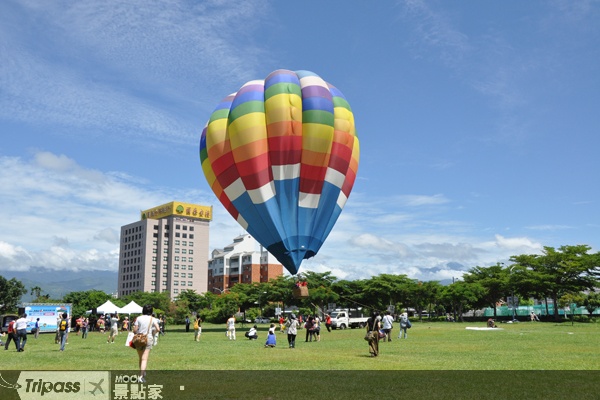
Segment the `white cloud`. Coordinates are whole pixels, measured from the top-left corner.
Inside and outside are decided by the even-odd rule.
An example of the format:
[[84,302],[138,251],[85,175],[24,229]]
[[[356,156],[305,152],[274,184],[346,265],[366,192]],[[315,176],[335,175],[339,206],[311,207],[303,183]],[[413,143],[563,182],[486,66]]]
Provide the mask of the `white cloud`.
[[[4,11],[0,14],[0,47],[4,56],[0,68],[0,118],[45,127],[57,126],[62,132],[110,135],[117,139],[151,143],[150,138],[173,143],[185,143],[197,131],[198,93],[214,93],[211,98],[221,98],[253,76],[258,64],[268,59],[268,54],[251,42],[249,31],[260,28],[269,11],[265,4],[248,1],[242,3],[222,1],[202,2],[190,7],[181,7],[178,1],[149,2],[141,0],[123,2],[102,2],[86,0],[74,2],[60,1],[49,2],[22,1],[17,8],[11,4],[3,4]],[[212,104],[199,104],[206,112],[213,108]],[[35,19],[35,30],[25,21]]]

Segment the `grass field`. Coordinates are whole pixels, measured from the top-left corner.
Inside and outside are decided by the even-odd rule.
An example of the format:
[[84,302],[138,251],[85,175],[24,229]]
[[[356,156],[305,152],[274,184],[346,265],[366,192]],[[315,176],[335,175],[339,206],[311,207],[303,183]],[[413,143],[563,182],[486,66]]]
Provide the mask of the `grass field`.
[[[500,329],[493,331],[466,330],[467,325],[484,327],[484,323],[441,323],[414,322],[407,339],[397,339],[398,332],[395,328],[392,342],[380,342],[380,357],[369,357],[367,342],[363,341],[364,330],[350,329],[322,333],[320,342],[304,342],[304,330],[299,332],[295,349],[288,348],[286,334],[277,333],[277,348],[264,348],[267,324],[259,326],[259,341],[249,341],[242,335],[249,327],[237,327],[237,341],[230,341],[226,338],[224,325],[204,324],[201,342],[193,342],[193,332],[186,333],[183,326],[169,326],[150,355],[148,366],[149,382],[160,382],[164,387],[164,399],[288,399],[292,397],[307,397],[311,399],[352,399],[375,397],[379,400],[412,397],[431,399],[600,399],[600,324],[536,323],[501,324]],[[121,333],[114,344],[106,344],[107,335],[93,332],[85,340],[71,332],[65,352],[60,352],[52,334],[43,334],[36,340],[30,335],[25,352],[17,353],[13,345],[0,357],[0,370],[4,379],[14,383],[18,378],[18,371],[111,371],[113,377],[121,373],[132,375],[137,374],[138,360],[136,351],[123,345],[127,336]],[[15,392],[2,392],[0,387],[0,394],[3,399],[19,398]],[[68,377],[75,372],[63,372]],[[308,387],[310,395],[303,394]]]
[[[480,323],[415,323],[409,331],[408,339],[397,339],[398,331],[394,329],[392,342],[380,342],[380,357],[373,359],[369,358],[368,345],[363,339],[364,331],[356,329],[322,331],[322,341],[305,343],[303,330],[299,331],[296,349],[288,349],[286,334],[277,333],[277,348],[264,348],[267,325],[259,325],[259,341],[248,341],[243,335],[247,328],[237,327],[237,342],[229,341],[225,335],[225,326],[204,324],[201,342],[194,342],[192,332],[186,333],[183,326],[168,326],[166,335],[159,338],[159,343],[150,353],[149,369],[156,370],[465,370],[600,370],[600,326],[595,324],[547,323],[534,323],[502,324],[498,331],[479,331],[465,330],[467,326],[484,326]],[[124,345],[126,335],[120,334],[114,344],[106,344],[107,335],[91,332],[85,340],[71,332],[65,353],[58,352],[59,346],[54,344],[54,334],[41,334],[37,341],[30,334],[25,353],[17,353],[13,347],[3,353],[1,369],[42,370],[98,370],[135,369],[137,365],[137,353]]]

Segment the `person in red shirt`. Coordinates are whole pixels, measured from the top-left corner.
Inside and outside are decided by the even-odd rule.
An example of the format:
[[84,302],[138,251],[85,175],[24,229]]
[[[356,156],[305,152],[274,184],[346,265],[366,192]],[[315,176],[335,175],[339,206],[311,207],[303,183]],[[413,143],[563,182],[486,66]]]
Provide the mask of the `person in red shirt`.
[[280,328],[280,332],[283,333],[284,333],[284,328],[285,320],[283,316],[284,315],[280,315],[279,320]]
[[326,314],[325,319],[325,324],[328,331],[329,332],[331,332],[331,325],[332,327],[331,316],[328,314]]
[[11,321],[10,322],[8,326],[8,338],[5,344],[5,350],[8,350],[9,344],[13,340],[17,351],[19,350],[16,336],[16,332],[14,328],[15,320]]

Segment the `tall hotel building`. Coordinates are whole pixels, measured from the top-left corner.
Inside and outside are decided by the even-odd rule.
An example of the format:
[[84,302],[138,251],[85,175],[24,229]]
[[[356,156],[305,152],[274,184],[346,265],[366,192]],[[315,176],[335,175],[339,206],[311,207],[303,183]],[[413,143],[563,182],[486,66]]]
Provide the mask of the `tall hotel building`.
[[209,224],[212,218],[212,207],[174,201],[142,212],[140,220],[121,227],[119,264],[118,291],[119,296],[127,295],[137,291],[152,292],[169,292],[171,298],[176,298],[183,290],[194,290],[199,294],[207,291],[209,243]]

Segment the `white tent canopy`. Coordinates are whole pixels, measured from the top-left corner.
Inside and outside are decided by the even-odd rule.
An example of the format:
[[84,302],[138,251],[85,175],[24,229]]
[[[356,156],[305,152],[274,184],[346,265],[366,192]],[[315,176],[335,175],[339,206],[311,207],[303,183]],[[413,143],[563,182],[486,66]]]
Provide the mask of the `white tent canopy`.
[[133,301],[131,301],[131,302],[122,308],[121,308],[119,312],[123,314],[141,314],[142,312],[142,307]]
[[[101,305],[96,308],[96,313],[99,314],[111,314],[116,312],[121,313],[121,308],[117,306],[109,300],[108,300],[103,304]],[[90,310],[86,312],[88,313],[88,314],[92,312],[92,310]]]

